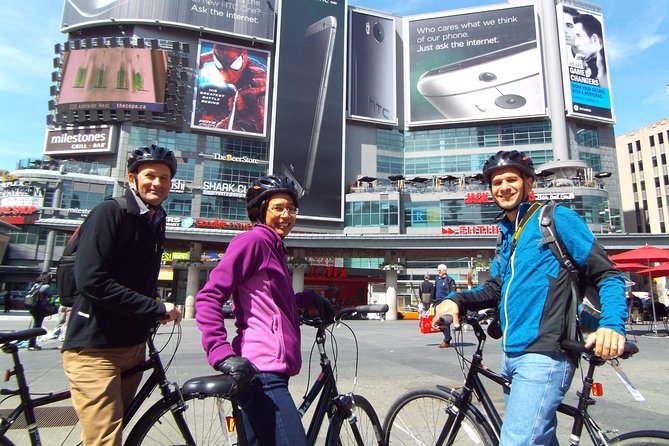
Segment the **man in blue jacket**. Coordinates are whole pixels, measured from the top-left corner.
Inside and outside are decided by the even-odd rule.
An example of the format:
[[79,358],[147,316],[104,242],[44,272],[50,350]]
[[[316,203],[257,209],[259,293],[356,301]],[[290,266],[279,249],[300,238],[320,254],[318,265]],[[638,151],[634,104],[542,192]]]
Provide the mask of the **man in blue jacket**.
[[[435,305],[439,304],[446,299],[448,295],[456,291],[456,285],[454,279],[447,274],[447,267],[444,263],[437,266],[438,276],[435,282],[434,291]],[[451,334],[450,324],[448,324],[441,329],[445,339],[439,344],[439,348],[449,348],[452,337]]]
[[[435,321],[445,314],[452,314],[454,324],[459,325],[459,313],[466,310],[477,310],[497,305],[500,313],[503,352],[501,374],[512,382],[512,388],[505,388],[506,411],[499,445],[557,445],[556,430],[557,424],[556,411],[570,385],[575,366],[568,354],[561,349],[560,341],[568,337],[568,314],[572,298],[568,274],[543,240],[539,223],[542,207],[531,207],[528,201],[535,177],[533,162],[524,153],[513,150],[499,152],[488,159],[483,165],[483,178],[489,185],[494,202],[505,212],[499,225],[501,240],[499,255],[493,260],[490,280],[477,288],[451,294],[436,310]],[[603,358],[614,358],[623,352],[625,340],[624,323],[626,316],[624,277],[613,265],[589,228],[575,212],[563,205],[555,208],[554,223],[565,246],[580,270],[587,271],[587,280],[599,289],[602,311],[599,328],[588,336],[585,346],[594,347],[595,353]]]

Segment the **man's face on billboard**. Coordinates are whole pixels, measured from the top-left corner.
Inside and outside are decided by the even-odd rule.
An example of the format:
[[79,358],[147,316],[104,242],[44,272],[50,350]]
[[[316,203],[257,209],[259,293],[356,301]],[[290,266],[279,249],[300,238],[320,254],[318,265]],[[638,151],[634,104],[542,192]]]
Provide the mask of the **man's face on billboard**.
[[566,44],[570,46],[574,45],[574,19],[573,15],[565,12],[563,15],[564,21],[565,36],[565,40]]
[[574,45],[578,53],[587,58],[596,54],[600,49],[599,40],[594,32],[590,37],[586,32],[581,23],[576,23],[574,26]]

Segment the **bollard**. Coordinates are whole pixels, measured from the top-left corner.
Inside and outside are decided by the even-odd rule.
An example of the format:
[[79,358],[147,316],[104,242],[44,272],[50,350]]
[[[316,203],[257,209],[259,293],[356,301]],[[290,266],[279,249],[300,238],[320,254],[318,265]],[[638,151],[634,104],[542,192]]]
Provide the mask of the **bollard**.
[[185,319],[193,319],[195,315],[195,308],[194,306],[195,300],[194,296],[190,295],[189,294],[186,298],[185,303],[185,313],[183,313],[184,320]]

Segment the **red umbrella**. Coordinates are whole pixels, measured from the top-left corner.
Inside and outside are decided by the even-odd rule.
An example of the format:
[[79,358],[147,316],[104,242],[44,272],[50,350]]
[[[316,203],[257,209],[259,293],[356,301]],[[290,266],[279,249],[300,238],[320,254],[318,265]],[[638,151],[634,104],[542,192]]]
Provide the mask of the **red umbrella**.
[[614,263],[614,265],[619,271],[624,272],[633,272],[645,269],[649,268],[647,267],[649,266],[644,264],[638,263],[626,263],[628,262],[622,263],[617,263],[618,262]]
[[[651,263],[660,262],[669,262],[669,250],[659,248],[647,245],[635,249],[611,256],[610,259],[615,262],[633,262],[646,263],[650,270]],[[651,279],[650,288],[650,292],[651,306],[653,311],[654,329],[655,334],[657,337],[657,318],[654,304],[653,287],[653,283]],[[660,277],[658,276],[654,276],[649,273],[649,277]]]
[[637,274],[649,276],[652,278],[662,277],[669,276],[669,262],[653,267],[636,271],[636,275]]
[[640,263],[644,262],[648,264],[656,262],[669,262],[669,250],[659,248],[647,245],[618,254],[610,256],[610,259],[615,262],[625,263],[636,262]]

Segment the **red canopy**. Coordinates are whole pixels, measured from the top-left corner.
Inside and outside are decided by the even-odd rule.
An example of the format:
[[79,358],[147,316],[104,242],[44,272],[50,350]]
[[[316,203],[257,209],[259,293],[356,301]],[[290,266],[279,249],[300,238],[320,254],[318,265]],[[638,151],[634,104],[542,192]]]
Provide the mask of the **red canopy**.
[[669,250],[659,248],[647,245],[645,246],[611,256],[610,259],[615,262],[625,263],[636,262],[642,263],[669,262]]
[[647,264],[622,262],[618,263],[619,262],[615,262],[614,265],[619,271],[624,272],[633,272],[645,269],[649,268]]
[[652,278],[662,277],[669,276],[669,262],[667,262],[654,267],[636,271],[636,274],[644,275],[649,276]]

